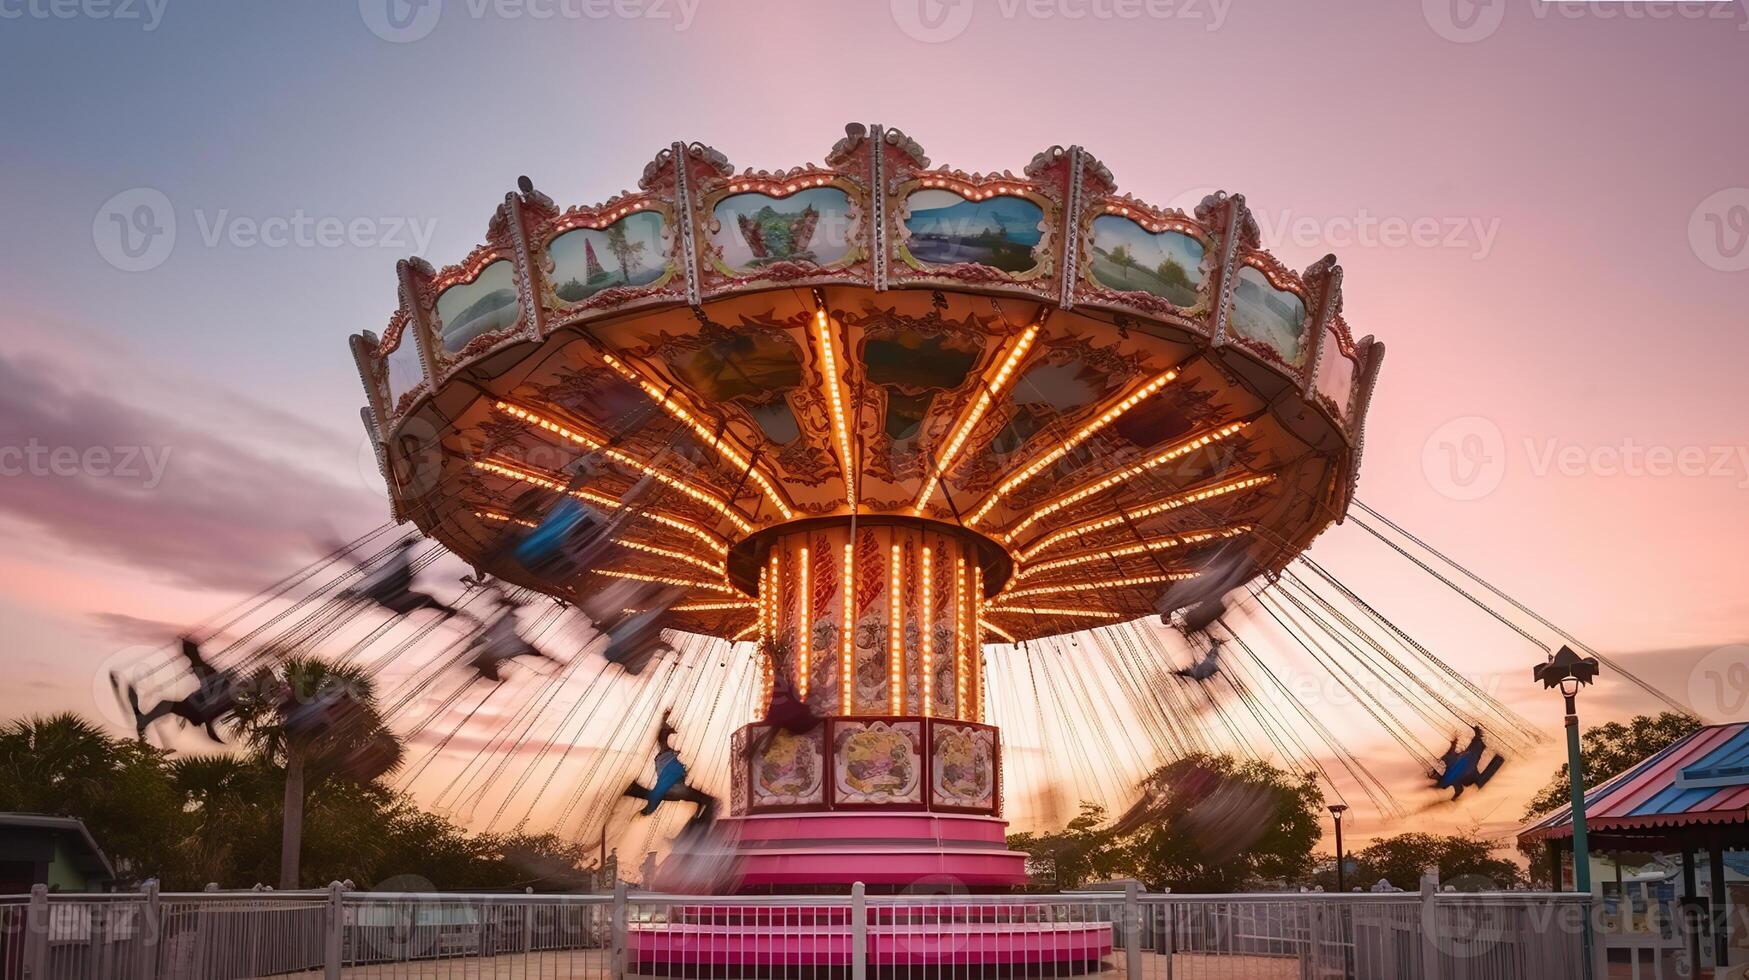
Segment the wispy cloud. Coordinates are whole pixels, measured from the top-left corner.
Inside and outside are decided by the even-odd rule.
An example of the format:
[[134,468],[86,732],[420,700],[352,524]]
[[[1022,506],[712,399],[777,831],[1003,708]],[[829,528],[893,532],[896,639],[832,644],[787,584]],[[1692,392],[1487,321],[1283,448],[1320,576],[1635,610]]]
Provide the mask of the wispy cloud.
[[[34,525],[59,542],[90,555],[126,564],[179,585],[228,590],[258,586],[285,572],[288,557],[308,553],[311,529],[327,524],[354,525],[381,518],[382,504],[362,487],[324,478],[318,468],[297,465],[288,455],[288,444],[315,439],[302,421],[257,407],[249,412],[249,424],[215,433],[142,398],[137,388],[121,396],[48,355],[11,353],[0,356],[0,511]],[[202,393],[210,403],[240,414],[246,398],[216,389]],[[166,392],[165,403],[185,403],[190,392],[185,382]]]

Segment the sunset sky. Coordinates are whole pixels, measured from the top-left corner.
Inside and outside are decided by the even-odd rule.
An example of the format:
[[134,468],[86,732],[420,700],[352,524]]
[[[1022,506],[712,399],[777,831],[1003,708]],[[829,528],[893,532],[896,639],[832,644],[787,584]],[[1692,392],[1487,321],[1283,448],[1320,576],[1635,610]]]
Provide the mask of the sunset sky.
[[[442,266],[480,242],[493,209],[522,173],[563,204],[597,202],[633,185],[646,162],[676,138],[713,145],[739,169],[820,160],[852,119],[903,128],[935,161],[970,170],[1018,170],[1050,144],[1082,144],[1143,201],[1190,206],[1215,187],[1245,193],[1272,252],[1297,269],[1333,250],[1344,265],[1347,322],[1390,348],[1366,433],[1360,497],[1575,634],[1689,702],[1697,664],[1749,657],[1749,622],[1749,125],[1749,19],[1742,4],[1341,3],[1246,0],[893,0],[889,2],[452,0],[297,3],[142,0],[122,19],[117,5],[0,3],[0,201],[0,450],[0,598],[0,718],[107,703],[106,666],[224,608],[308,561],[315,539],[348,537],[383,521],[387,505],[356,416],[363,397],[345,338],[382,327],[396,302],[394,262],[416,252]],[[1554,734],[1559,700],[1530,687],[1534,648],[1445,613],[1450,597],[1351,526],[1322,537],[1312,555],[1409,623],[1433,650]],[[1464,805],[1416,812],[1413,826],[1504,834],[1558,760],[1552,744]],[[173,249],[134,254],[110,222],[117,199],[128,206],[166,200],[176,220]],[[1587,723],[1656,709],[1652,700],[1608,677],[1582,703]],[[1355,724],[1351,736],[1412,794],[1419,776],[1377,732]],[[320,217],[345,221],[343,240],[273,233]],[[55,466],[54,448],[104,449],[102,465]],[[1360,838],[1403,828],[1357,812]]]

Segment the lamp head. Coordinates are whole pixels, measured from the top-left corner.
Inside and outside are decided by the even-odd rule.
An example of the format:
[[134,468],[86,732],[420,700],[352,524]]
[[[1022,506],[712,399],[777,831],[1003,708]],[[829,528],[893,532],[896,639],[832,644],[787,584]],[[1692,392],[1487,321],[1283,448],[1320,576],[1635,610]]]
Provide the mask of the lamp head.
[[1543,664],[1537,665],[1533,670],[1533,677],[1547,689],[1559,687],[1565,695],[1571,696],[1582,686],[1592,684],[1601,669],[1595,657],[1581,657],[1569,647],[1563,646]]
[[1344,813],[1349,807],[1345,804],[1329,804],[1328,809],[1335,820],[1340,821]]

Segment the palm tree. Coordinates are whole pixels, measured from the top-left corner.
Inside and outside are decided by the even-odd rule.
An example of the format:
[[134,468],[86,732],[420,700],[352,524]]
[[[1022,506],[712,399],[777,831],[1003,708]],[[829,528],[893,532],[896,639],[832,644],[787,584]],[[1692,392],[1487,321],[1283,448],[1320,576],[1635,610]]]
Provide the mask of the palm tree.
[[262,757],[284,768],[280,889],[295,889],[300,885],[299,869],[307,791],[332,778],[367,783],[400,767],[403,756],[401,743],[384,722],[371,677],[357,667],[330,663],[306,655],[292,655],[270,670],[264,670],[239,703],[238,721],[249,743]]

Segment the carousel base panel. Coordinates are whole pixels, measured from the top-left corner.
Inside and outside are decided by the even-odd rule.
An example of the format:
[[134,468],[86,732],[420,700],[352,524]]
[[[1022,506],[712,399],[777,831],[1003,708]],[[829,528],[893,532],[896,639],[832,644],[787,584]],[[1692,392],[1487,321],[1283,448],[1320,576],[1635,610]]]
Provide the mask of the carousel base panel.
[[879,890],[928,886],[940,891],[1005,890],[1026,884],[1025,853],[1008,849],[1005,838],[1006,822],[994,817],[922,813],[869,812],[767,814],[725,819],[720,824],[736,841],[736,870],[742,890],[764,890],[798,886],[839,886],[847,890],[855,881]]
[[[872,906],[866,933],[866,961],[871,967],[1078,966],[1093,968],[1112,952],[1112,931],[1109,923],[1064,923],[1003,921],[1004,906],[954,909],[949,914],[921,919],[909,913],[902,922],[879,914],[881,910]],[[815,915],[826,910],[753,908],[744,910],[756,922],[725,921],[724,909],[716,908],[701,921],[689,921],[676,910],[677,921],[664,925],[637,926],[628,931],[628,957],[638,966],[695,966],[753,968],[848,967],[852,963],[854,938],[846,915]],[[786,911],[801,915],[772,915]]]

